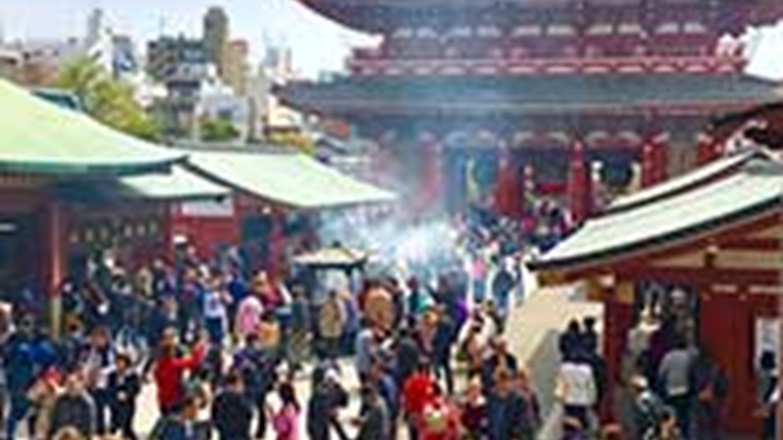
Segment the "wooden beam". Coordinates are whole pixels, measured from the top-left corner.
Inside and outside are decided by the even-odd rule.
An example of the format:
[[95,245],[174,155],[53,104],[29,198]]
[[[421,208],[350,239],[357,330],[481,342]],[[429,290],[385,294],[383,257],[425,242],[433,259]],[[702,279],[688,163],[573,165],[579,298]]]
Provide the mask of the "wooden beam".
[[700,286],[720,284],[731,285],[780,285],[780,272],[772,270],[752,270],[718,269],[660,268],[641,266],[625,266],[617,269],[617,275],[619,279],[633,281],[654,280],[663,282],[693,286]]
[[778,251],[783,249],[783,242],[773,238],[767,238],[737,237],[718,243],[719,248],[722,250],[737,250],[760,251]]

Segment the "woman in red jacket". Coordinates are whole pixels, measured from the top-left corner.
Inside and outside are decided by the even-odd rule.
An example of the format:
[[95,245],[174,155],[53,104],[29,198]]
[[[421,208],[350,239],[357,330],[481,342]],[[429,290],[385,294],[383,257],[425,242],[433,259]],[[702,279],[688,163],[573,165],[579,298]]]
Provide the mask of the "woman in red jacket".
[[198,367],[204,358],[206,345],[200,342],[189,355],[182,356],[177,353],[178,339],[175,329],[171,328],[165,331],[161,342],[159,354],[156,358],[153,372],[156,385],[159,407],[162,414],[170,414],[178,403],[184,399],[185,395],[184,379],[185,373]]

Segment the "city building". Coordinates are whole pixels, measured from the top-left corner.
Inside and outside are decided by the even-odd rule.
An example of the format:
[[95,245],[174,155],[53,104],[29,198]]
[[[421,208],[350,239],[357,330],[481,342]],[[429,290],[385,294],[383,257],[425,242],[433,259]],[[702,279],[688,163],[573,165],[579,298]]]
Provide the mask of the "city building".
[[246,143],[250,137],[251,121],[252,116],[250,99],[245,96],[236,94],[232,87],[223,83],[214,75],[209,81],[202,82],[198,104],[196,112],[199,121],[214,120],[229,122],[233,125],[238,134],[235,143]]
[[63,39],[32,39],[10,43],[6,45],[7,49],[21,53],[22,57],[22,73],[19,81],[25,85],[48,87],[56,85],[60,70],[66,64],[88,56],[88,51],[82,40],[75,38]]
[[14,81],[18,81],[22,74],[24,65],[22,53],[20,51],[8,48],[0,48],[0,78],[8,79]]
[[64,39],[30,39],[4,43],[0,47],[4,52],[21,54],[16,81],[28,85],[42,87],[55,86],[62,67],[81,58],[88,58],[117,78],[124,78],[139,73],[141,63],[133,41],[129,36],[114,33],[106,23],[104,12],[100,9],[95,9],[88,17],[86,31],[83,36]]
[[203,39],[208,60],[218,67],[218,72],[222,77],[225,73],[224,64],[226,57],[226,52],[229,46],[229,19],[225,11],[219,7],[211,7],[204,16],[203,23]]
[[596,210],[596,196],[610,190],[618,194],[631,190],[633,180],[647,186],[695,167],[699,142],[711,142],[702,133],[711,114],[756,105],[768,99],[775,84],[743,76],[747,60],[740,44],[724,36],[739,37],[747,27],[773,23],[783,15],[783,4],[778,0],[704,0],[596,1],[411,0],[389,1],[300,0],[304,4],[324,16],[349,27],[383,37],[377,47],[355,49],[348,63],[351,75],[320,83],[291,83],[276,90],[283,103],[308,113],[343,118],[356,126],[358,135],[378,142],[385,171],[406,187],[406,196],[432,195],[451,212],[476,203],[489,206],[504,173],[517,177],[510,190],[533,200],[546,199],[564,206],[577,223]]
[[282,87],[297,79],[293,66],[292,50],[283,46],[272,46],[267,48],[262,64],[261,73],[265,78],[268,88],[266,108],[266,135],[282,132],[288,133],[297,132],[302,129],[304,122],[304,115],[296,109],[287,105],[271,92],[276,88]]
[[243,96],[247,94],[247,82],[250,69],[249,62],[250,46],[248,40],[232,40],[226,47],[222,62],[223,68],[221,75],[227,85],[233,88],[234,92],[238,95]]
[[146,72],[155,80],[164,83],[181,72],[181,66],[201,66],[211,63],[208,55],[204,41],[200,39],[190,38],[180,35],[176,37],[168,36],[162,36],[147,43]]

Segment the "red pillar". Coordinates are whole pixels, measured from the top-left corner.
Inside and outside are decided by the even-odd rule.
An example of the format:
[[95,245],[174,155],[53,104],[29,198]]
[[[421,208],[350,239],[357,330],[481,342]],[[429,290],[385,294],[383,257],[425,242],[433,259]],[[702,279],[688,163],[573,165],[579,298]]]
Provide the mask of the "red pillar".
[[708,163],[720,157],[722,153],[721,142],[710,135],[702,133],[698,135],[698,165],[700,166]]
[[668,162],[666,136],[664,135],[659,135],[648,138],[642,146],[641,155],[641,186],[644,188],[654,185],[666,179],[667,175]]
[[655,152],[654,154],[655,147],[653,143],[649,141],[646,141],[642,146],[640,163],[641,181],[641,187],[644,188],[654,185],[656,183],[655,174]]
[[60,286],[66,275],[66,253],[66,216],[61,203],[55,199],[51,199],[44,208],[42,224],[45,250],[42,256],[43,262],[43,289],[50,301],[49,316],[51,329],[54,337],[58,337],[61,329],[61,323],[62,307],[60,295]]
[[574,223],[578,224],[585,220],[589,214],[588,197],[588,183],[590,172],[587,168],[585,157],[585,150],[584,145],[580,140],[576,140],[571,149],[568,174],[568,200],[571,216]]
[[660,134],[653,139],[655,159],[655,169],[654,173],[656,184],[665,181],[668,177],[668,135],[664,134]]

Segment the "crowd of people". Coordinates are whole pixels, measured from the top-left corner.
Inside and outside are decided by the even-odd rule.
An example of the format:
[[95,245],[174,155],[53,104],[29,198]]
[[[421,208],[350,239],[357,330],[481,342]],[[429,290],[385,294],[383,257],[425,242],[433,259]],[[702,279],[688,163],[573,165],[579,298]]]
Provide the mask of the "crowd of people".
[[[297,272],[275,277],[262,271],[250,272],[233,258],[200,259],[194,249],[188,249],[171,265],[160,258],[131,270],[117,262],[94,261],[82,276],[69,278],[62,285],[63,329],[56,339],[31,303],[20,302],[0,309],[3,390],[1,394],[5,439],[19,438],[24,433],[34,439],[139,438],[137,412],[144,390],[154,388],[159,418],[149,438],[165,440],[220,438],[230,440],[273,438],[281,440],[314,439],[393,439],[404,430],[410,439],[532,439],[540,423],[537,397],[525,368],[508,349],[502,332],[508,311],[497,306],[491,297],[468,305],[466,277],[455,273],[443,273],[435,283],[389,276],[365,280],[359,291],[330,289],[323,299],[314,301],[307,276]],[[307,400],[299,397],[302,380],[311,382]],[[518,277],[490,288],[511,290]],[[356,396],[353,378],[358,378],[358,411],[351,404]],[[455,375],[456,363],[463,365],[468,375]]]

